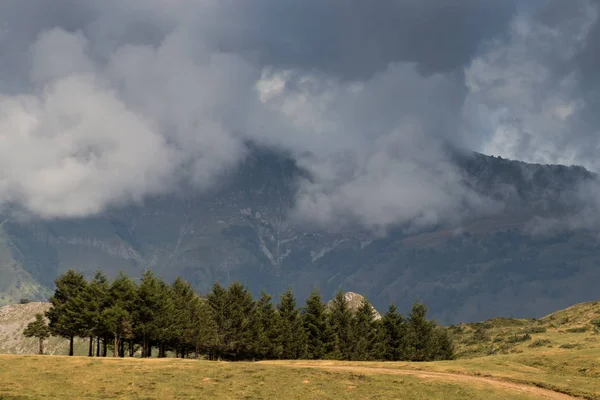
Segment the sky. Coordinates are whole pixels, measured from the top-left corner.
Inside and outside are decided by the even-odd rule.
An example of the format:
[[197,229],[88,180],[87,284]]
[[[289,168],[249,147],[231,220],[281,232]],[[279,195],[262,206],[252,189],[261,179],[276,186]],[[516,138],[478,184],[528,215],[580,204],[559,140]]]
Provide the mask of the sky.
[[530,162],[578,164],[598,173],[600,61],[599,1],[591,0],[386,0],[355,2],[342,0],[2,0],[0,10],[0,204],[18,204],[42,218],[83,217],[175,190],[181,184],[191,185],[201,192],[211,188],[247,157],[247,142],[285,151],[312,174],[312,180],[300,181],[293,216],[321,224],[344,221],[375,229],[402,222],[420,226],[458,218],[465,210],[494,208],[490,201],[471,191],[446,151],[451,147]]

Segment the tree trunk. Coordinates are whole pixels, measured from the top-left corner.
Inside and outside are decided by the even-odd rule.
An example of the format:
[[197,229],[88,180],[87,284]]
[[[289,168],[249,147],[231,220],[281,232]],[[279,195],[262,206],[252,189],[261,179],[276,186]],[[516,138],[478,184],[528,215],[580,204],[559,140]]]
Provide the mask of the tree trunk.
[[141,357],[146,359],[148,351],[147,346],[148,348],[148,343],[146,338],[144,335],[142,342]]
[[40,337],[39,340],[39,354],[42,355],[44,354],[44,344],[43,346],[44,339]]
[[73,356],[74,354],[74,336],[70,336],[69,339],[69,356]]
[[114,337],[114,342],[113,357],[118,357],[119,343],[119,338],[117,334],[115,334]]
[[152,357],[152,346],[150,342],[148,345],[148,352],[147,357],[150,358]]
[[103,338],[103,345],[102,356],[105,357],[107,356],[107,338]]
[[121,340],[120,342],[119,351],[119,355],[121,358],[125,357],[125,340]]
[[88,355],[89,357],[93,357],[93,336],[90,336],[89,339],[89,350]]
[[100,337],[98,337],[100,336],[96,337],[96,357],[100,357]]
[[130,357],[134,357],[134,345],[133,340],[132,338],[129,342],[129,349]]

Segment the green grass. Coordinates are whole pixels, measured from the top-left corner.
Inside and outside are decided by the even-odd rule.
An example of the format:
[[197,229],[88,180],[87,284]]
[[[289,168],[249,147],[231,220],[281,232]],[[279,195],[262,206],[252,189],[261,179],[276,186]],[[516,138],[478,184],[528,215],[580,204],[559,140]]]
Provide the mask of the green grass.
[[423,379],[412,376],[398,376],[374,372],[360,373],[297,368],[257,363],[227,363],[173,359],[89,359],[84,357],[30,356],[0,356],[0,399],[85,399],[100,398],[123,399],[190,399],[194,398],[229,399],[403,399],[407,400],[454,399],[494,400],[507,399],[531,399],[535,398],[515,391],[500,389],[481,383],[466,385],[440,379]]
[[[493,378],[499,380],[522,383],[589,399],[600,399],[600,334],[593,321],[600,319],[600,302],[590,302],[576,305],[538,320],[498,318],[478,323],[449,327],[456,342],[459,356],[458,360],[428,363],[334,362],[283,361],[278,363],[229,363],[168,359],[122,359],[75,357],[0,356],[0,399],[75,398],[153,399],[170,398],[265,399],[339,399],[386,399],[390,398],[413,399],[528,399],[524,394],[485,384],[437,378],[387,374],[372,368],[432,371]],[[87,353],[87,343],[81,340],[76,346],[77,354]],[[354,372],[335,370],[337,366],[352,367]],[[298,368],[306,365],[318,368]]]
[[457,346],[457,354],[460,359],[503,354],[520,354],[529,352],[533,348],[593,349],[600,346],[600,336],[597,329],[594,325],[594,321],[600,317],[600,302],[589,302],[576,305],[549,315],[541,319],[520,319],[496,318],[477,323],[456,325],[449,328]]

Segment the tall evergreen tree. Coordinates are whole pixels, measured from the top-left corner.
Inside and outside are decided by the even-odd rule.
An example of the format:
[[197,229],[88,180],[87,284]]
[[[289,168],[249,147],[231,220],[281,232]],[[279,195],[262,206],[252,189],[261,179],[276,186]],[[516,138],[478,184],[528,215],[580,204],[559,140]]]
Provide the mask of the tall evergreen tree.
[[282,295],[278,308],[280,318],[282,349],[281,356],[285,359],[299,359],[304,357],[306,352],[306,337],[299,311],[296,307],[296,299],[291,289],[287,289]]
[[369,301],[365,298],[356,313],[352,321],[352,330],[353,338],[351,359],[356,360],[371,360],[377,358],[378,352],[377,340],[379,339],[378,335],[377,324],[374,318],[373,308]]
[[[112,323],[114,316],[125,315],[121,320],[122,327],[119,354],[125,356],[125,347],[124,349],[125,340],[129,340],[129,356],[133,356],[134,350],[134,346],[133,342],[135,329],[135,318],[139,304],[138,289],[136,284],[128,276],[121,272],[118,277],[114,280],[110,286],[106,308],[113,307],[117,307],[109,314],[113,319],[110,327],[101,320],[104,331],[98,334],[105,336],[114,335],[114,330],[109,329],[114,327]],[[118,310],[124,310],[124,313]]]
[[303,309],[303,325],[307,338],[307,358],[312,359],[323,359],[331,349],[332,342],[331,333],[328,322],[326,312],[326,307],[322,300],[318,290],[314,289],[310,294],[306,301],[306,305]]
[[408,356],[411,361],[430,361],[435,359],[436,345],[436,326],[434,322],[427,320],[427,307],[422,303],[418,301],[414,303],[408,318],[408,337],[407,348]]
[[197,301],[197,296],[194,292],[190,284],[181,278],[177,278],[172,285],[171,291],[173,302],[173,323],[171,328],[172,334],[172,344],[176,351],[176,355],[181,354],[183,356],[190,347],[196,347],[196,341],[195,339],[194,324],[203,323],[195,319],[195,315],[198,306]]
[[382,339],[383,351],[382,358],[388,361],[398,361],[406,359],[407,333],[407,328],[406,323],[402,315],[397,310],[396,306],[391,304],[387,312],[382,318]]
[[138,304],[136,308],[134,317],[135,323],[134,331],[141,341],[142,345],[142,357],[147,357],[151,356],[151,351],[153,343],[157,339],[158,331],[157,321],[160,312],[162,299],[161,300],[162,291],[160,282],[151,271],[146,271],[143,276],[137,292]]
[[132,319],[128,311],[117,304],[115,304],[110,307],[103,310],[102,314],[102,318],[105,328],[111,335],[113,339],[113,356],[116,357],[121,353],[121,344],[123,340],[133,335],[132,328]]
[[29,323],[22,334],[27,337],[33,337],[38,338],[39,342],[39,354],[42,355],[44,354],[44,341],[50,337],[51,333],[50,329],[46,323],[42,314],[40,313],[35,315],[35,320]]
[[158,345],[158,357],[162,358],[166,357],[166,348],[168,344],[176,342],[178,336],[182,333],[176,326],[176,313],[174,301],[174,297],[171,286],[166,284],[162,279],[158,279],[158,302],[155,317],[155,336],[154,338]]
[[74,350],[73,346],[75,336],[85,337],[89,332],[89,325],[86,319],[85,310],[87,309],[85,301],[85,295],[88,285],[82,274],[70,269],[55,281],[56,289],[54,294],[50,299],[52,306],[46,313],[51,331],[54,335],[64,337],[69,339],[69,355],[73,356]]
[[281,328],[281,323],[279,314],[273,305],[271,295],[263,291],[260,295],[260,299],[256,303],[255,320],[253,324],[253,349],[254,357],[260,359],[275,359],[280,357],[282,351]]
[[194,347],[194,349],[197,357],[200,352],[209,352],[213,349],[217,339],[217,327],[212,314],[212,310],[209,304],[205,299],[196,296],[192,302],[191,324],[192,328],[189,339]]
[[347,299],[345,297],[343,292],[339,290],[333,300],[332,303],[329,315],[329,323],[333,333],[334,343],[332,352],[328,356],[329,358],[349,360],[351,359],[352,348],[354,339],[352,330],[353,316],[349,308]]
[[227,292],[227,299],[225,308],[227,321],[225,335],[225,351],[228,358],[236,360],[246,358],[251,354],[252,348],[252,321],[255,319],[254,314],[255,310],[252,295],[246,287],[239,282],[235,282],[228,287]]
[[225,351],[225,345],[227,338],[227,332],[229,327],[227,311],[228,307],[227,290],[217,281],[213,286],[211,291],[207,296],[207,300],[211,310],[211,314],[215,325],[215,340],[209,351],[209,359],[218,359],[222,358]]
[[83,295],[84,296],[85,312],[86,328],[89,339],[89,346],[88,355],[93,357],[93,342],[94,336],[101,336],[103,328],[101,318],[103,310],[108,306],[109,298],[109,284],[107,278],[102,272],[98,271],[91,282],[87,285],[86,290]]

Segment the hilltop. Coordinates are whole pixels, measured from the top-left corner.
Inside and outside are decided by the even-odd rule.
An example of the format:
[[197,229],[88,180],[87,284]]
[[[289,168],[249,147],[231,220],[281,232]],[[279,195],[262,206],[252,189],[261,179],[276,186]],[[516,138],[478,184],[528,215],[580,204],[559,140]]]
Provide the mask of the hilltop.
[[577,304],[566,309],[554,312],[540,319],[495,318],[476,323],[454,325],[449,328],[457,345],[458,358],[472,358],[482,356],[500,354],[520,354],[552,349],[560,351],[566,351],[570,349],[595,349],[600,348],[600,301]]

